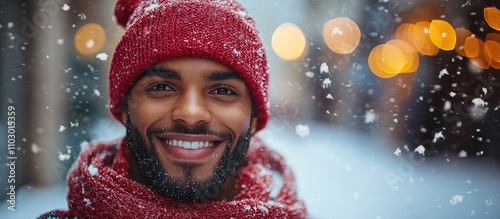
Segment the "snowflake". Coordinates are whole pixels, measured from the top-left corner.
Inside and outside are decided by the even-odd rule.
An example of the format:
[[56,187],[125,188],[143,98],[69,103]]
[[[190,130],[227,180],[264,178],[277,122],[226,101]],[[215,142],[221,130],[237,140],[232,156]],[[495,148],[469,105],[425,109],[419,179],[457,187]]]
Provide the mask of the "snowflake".
[[296,134],[303,138],[308,136],[309,134],[309,126],[307,125],[298,124],[296,127]]
[[454,195],[450,200],[450,204],[454,206],[455,205],[462,202],[463,200],[463,196],[459,195]]
[[425,155],[425,147],[422,145],[420,145],[416,148],[415,148],[414,152],[417,152],[422,155]]
[[395,150],[394,154],[397,156],[400,156],[401,155],[401,151],[399,147]]
[[327,78],[323,80],[322,83],[322,88],[324,89],[330,87],[332,82],[331,79]]

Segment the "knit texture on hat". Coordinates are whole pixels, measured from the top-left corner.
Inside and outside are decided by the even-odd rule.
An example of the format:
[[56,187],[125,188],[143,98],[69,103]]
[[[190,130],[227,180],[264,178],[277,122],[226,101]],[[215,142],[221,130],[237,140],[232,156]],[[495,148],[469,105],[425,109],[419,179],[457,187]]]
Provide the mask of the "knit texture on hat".
[[[69,211],[52,211],[38,217],[42,219],[51,218],[150,218],[201,218],[205,219],[218,218],[305,218],[307,213],[304,203],[297,198],[294,175],[282,157],[277,153],[269,149],[258,138],[253,138],[246,156],[239,170],[234,200],[228,201],[212,201],[197,203],[182,203],[169,199],[130,179],[128,173],[130,152],[126,146],[125,139],[121,143],[109,143],[95,142],[82,152],[68,173],[68,199]],[[280,173],[283,178],[283,183],[277,195],[271,200],[270,196],[273,179],[272,170]]]
[[240,75],[246,83],[252,95],[257,116],[257,130],[264,128],[269,118],[269,107],[267,94],[268,82],[268,69],[265,51],[254,22],[240,3],[234,0],[118,0],[115,9],[115,16],[119,24],[125,27],[126,31],[116,48],[111,64],[109,76],[110,111],[115,118],[120,120],[121,116],[120,111],[123,98],[135,80],[142,73],[150,67],[160,62],[176,58],[189,57],[207,58],[218,62],[227,66]]

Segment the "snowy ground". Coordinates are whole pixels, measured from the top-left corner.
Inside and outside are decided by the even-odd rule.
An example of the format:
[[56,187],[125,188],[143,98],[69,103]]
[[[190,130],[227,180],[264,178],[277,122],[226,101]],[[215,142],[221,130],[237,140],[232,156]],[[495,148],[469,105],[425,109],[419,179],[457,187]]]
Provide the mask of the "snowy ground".
[[[497,205],[500,203],[500,169],[498,163],[486,159],[449,157],[433,157],[421,162],[421,155],[412,151],[407,151],[401,147],[401,156],[393,155],[394,147],[388,147],[388,143],[379,139],[344,130],[334,127],[311,123],[308,127],[309,135],[305,137],[297,136],[295,124],[286,126],[277,122],[271,122],[266,132],[261,133],[261,137],[272,144],[274,148],[282,153],[296,172],[300,196],[305,200],[312,218],[440,218],[500,218],[500,211]],[[13,213],[7,210],[7,202],[0,203],[0,218],[34,218],[43,212],[59,208],[67,208],[65,200],[66,185],[56,185],[46,189],[25,187],[17,191],[17,211]],[[306,135],[307,129],[297,132]]]

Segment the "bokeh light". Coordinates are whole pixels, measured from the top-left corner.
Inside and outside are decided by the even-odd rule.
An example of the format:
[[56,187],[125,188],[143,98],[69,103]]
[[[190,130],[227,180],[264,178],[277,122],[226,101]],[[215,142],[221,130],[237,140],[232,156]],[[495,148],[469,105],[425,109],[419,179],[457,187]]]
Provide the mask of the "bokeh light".
[[500,10],[494,7],[488,7],[484,8],[484,17],[489,26],[494,29],[500,31]]
[[414,27],[415,29],[415,24],[408,23],[404,23],[400,25],[399,25],[397,29],[396,28],[395,37],[396,39],[400,39],[406,41],[406,42],[410,42],[410,37],[413,32]]
[[410,29],[408,34],[412,34],[408,36],[410,37],[409,42],[420,54],[421,54],[429,56],[434,56],[439,52],[439,48],[432,42],[430,38],[429,33],[430,22],[424,21],[420,21],[422,22],[417,22],[414,27]]
[[324,24],[322,32],[323,38],[326,44],[333,52],[341,54],[348,54],[353,52],[359,44],[361,36],[360,30],[358,26],[354,21],[349,18],[345,17],[339,17],[329,21]]
[[468,29],[462,28],[456,28],[455,30],[457,37],[456,44],[454,49],[458,54],[462,56],[467,57],[467,56],[464,51],[464,46],[466,38],[469,37],[474,36],[474,34],[470,31]]
[[369,55],[368,60],[369,67],[374,74],[379,77],[384,78],[388,78],[393,77],[400,73],[405,66],[405,56],[403,51],[396,46],[392,44],[383,44],[379,45],[372,49]]
[[447,21],[441,20],[439,20],[435,19],[437,20],[432,20],[429,27],[429,35],[430,39],[434,45],[443,50],[449,51],[454,49],[455,48],[456,40],[456,34],[454,29],[451,24],[450,25]]
[[464,51],[467,57],[468,57],[472,64],[481,69],[488,69],[490,65],[490,64],[486,58],[485,58],[483,49],[484,47],[484,41],[476,37],[469,37],[465,39]]
[[500,69],[500,35],[495,33],[495,35],[498,35],[498,37],[488,37],[488,35],[484,44],[484,56],[485,58],[487,63],[489,63],[490,67],[497,69]]
[[272,36],[272,47],[275,53],[281,58],[288,61],[297,59],[297,58],[301,57],[304,52],[306,46],[306,42],[305,35],[299,27],[294,24],[290,23],[284,23],[276,28]]
[[478,56],[483,45],[482,41],[478,38],[474,36],[470,36],[465,39],[464,46],[464,50],[465,56],[470,58],[474,58]]
[[393,45],[397,47],[403,52],[404,56],[404,65],[400,72],[401,73],[412,73],[417,71],[419,64],[419,57],[417,52],[416,51],[410,44],[403,40],[399,39],[395,39],[387,42],[387,44],[389,44]]
[[101,50],[105,44],[106,38],[106,34],[103,28],[98,24],[93,23],[89,23],[81,27],[76,33],[74,39],[74,44],[76,49],[80,54],[85,55],[91,55],[95,54]]

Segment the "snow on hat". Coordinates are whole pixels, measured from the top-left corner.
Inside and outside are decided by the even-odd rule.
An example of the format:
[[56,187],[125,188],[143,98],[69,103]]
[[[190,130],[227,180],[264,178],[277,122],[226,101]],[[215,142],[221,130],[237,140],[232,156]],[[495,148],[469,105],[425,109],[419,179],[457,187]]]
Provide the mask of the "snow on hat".
[[115,50],[110,69],[109,76],[110,111],[115,118],[120,120],[122,100],[137,77],[150,67],[162,61],[184,57],[194,57],[211,59],[227,66],[240,75],[246,83],[252,95],[256,112],[258,117],[256,126],[257,130],[264,128],[269,118],[269,107],[267,94],[268,82],[268,69],[265,51],[254,22],[242,5],[235,0],[118,0],[115,6],[115,17],[118,23],[125,28],[125,32]]

